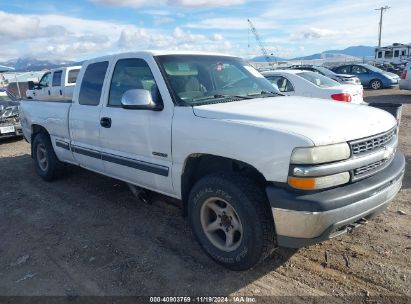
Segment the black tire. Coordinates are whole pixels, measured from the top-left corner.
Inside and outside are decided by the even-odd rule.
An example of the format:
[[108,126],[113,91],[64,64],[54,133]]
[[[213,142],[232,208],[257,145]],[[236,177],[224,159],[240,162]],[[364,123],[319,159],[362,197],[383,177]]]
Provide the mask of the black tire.
[[375,79],[371,81],[369,87],[374,90],[378,90],[383,88],[383,84],[381,80]]
[[[64,172],[65,166],[61,161],[59,161],[54,151],[50,138],[46,133],[40,133],[35,136],[33,143],[33,158],[37,174],[45,181],[51,181],[56,179],[61,176]],[[44,163],[40,162],[38,150],[41,149],[45,151],[44,156],[48,165],[46,167]]]
[[[271,254],[275,247],[276,243],[276,237],[273,218],[267,200],[264,190],[262,189],[251,179],[234,174],[226,173],[220,173],[207,176],[198,181],[191,191],[189,198],[189,220],[195,236],[197,240],[205,252],[214,260],[218,263],[229,269],[238,271],[252,268]],[[216,197],[228,202],[233,208],[238,216],[242,227],[242,235],[237,248],[227,252],[215,246],[206,234],[202,224],[202,206],[211,199]]]

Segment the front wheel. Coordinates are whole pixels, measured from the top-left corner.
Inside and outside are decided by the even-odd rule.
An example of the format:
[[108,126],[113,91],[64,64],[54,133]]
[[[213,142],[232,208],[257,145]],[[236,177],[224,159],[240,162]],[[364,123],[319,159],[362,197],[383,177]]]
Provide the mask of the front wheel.
[[189,199],[189,217],[193,231],[198,241],[205,252],[218,263],[232,270],[245,270],[251,268],[268,256],[272,251],[276,242],[273,219],[264,191],[250,179],[233,174],[215,174],[205,177],[198,181],[191,191]]
[[376,79],[374,81],[373,79],[370,83],[370,87],[375,90],[378,90],[383,88],[383,84],[380,80]]

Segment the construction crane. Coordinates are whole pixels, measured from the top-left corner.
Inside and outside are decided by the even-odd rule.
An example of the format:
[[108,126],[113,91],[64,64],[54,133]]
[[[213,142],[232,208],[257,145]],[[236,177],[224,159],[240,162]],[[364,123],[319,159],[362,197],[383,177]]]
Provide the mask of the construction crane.
[[251,30],[254,35],[254,36],[260,47],[262,53],[265,59],[270,66],[272,65],[272,63],[269,55],[268,52],[264,46],[260,37],[256,29],[250,19],[247,19],[248,22]]

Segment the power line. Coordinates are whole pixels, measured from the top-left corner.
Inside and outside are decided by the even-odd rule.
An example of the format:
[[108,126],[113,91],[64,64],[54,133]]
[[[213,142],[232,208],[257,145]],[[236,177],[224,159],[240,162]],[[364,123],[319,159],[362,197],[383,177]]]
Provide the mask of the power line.
[[392,7],[386,6],[385,7],[381,7],[374,10],[379,10],[380,12],[380,17],[379,28],[379,32],[378,47],[381,47],[381,38],[382,28],[383,12],[391,8]]

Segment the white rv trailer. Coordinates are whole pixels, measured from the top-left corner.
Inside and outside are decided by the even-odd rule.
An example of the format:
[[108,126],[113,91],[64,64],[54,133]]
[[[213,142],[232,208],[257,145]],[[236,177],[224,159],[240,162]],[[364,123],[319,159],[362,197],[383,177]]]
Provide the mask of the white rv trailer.
[[375,61],[378,62],[387,62],[396,64],[400,64],[408,61],[411,60],[411,43],[409,44],[394,43],[394,45],[377,48],[375,50]]

